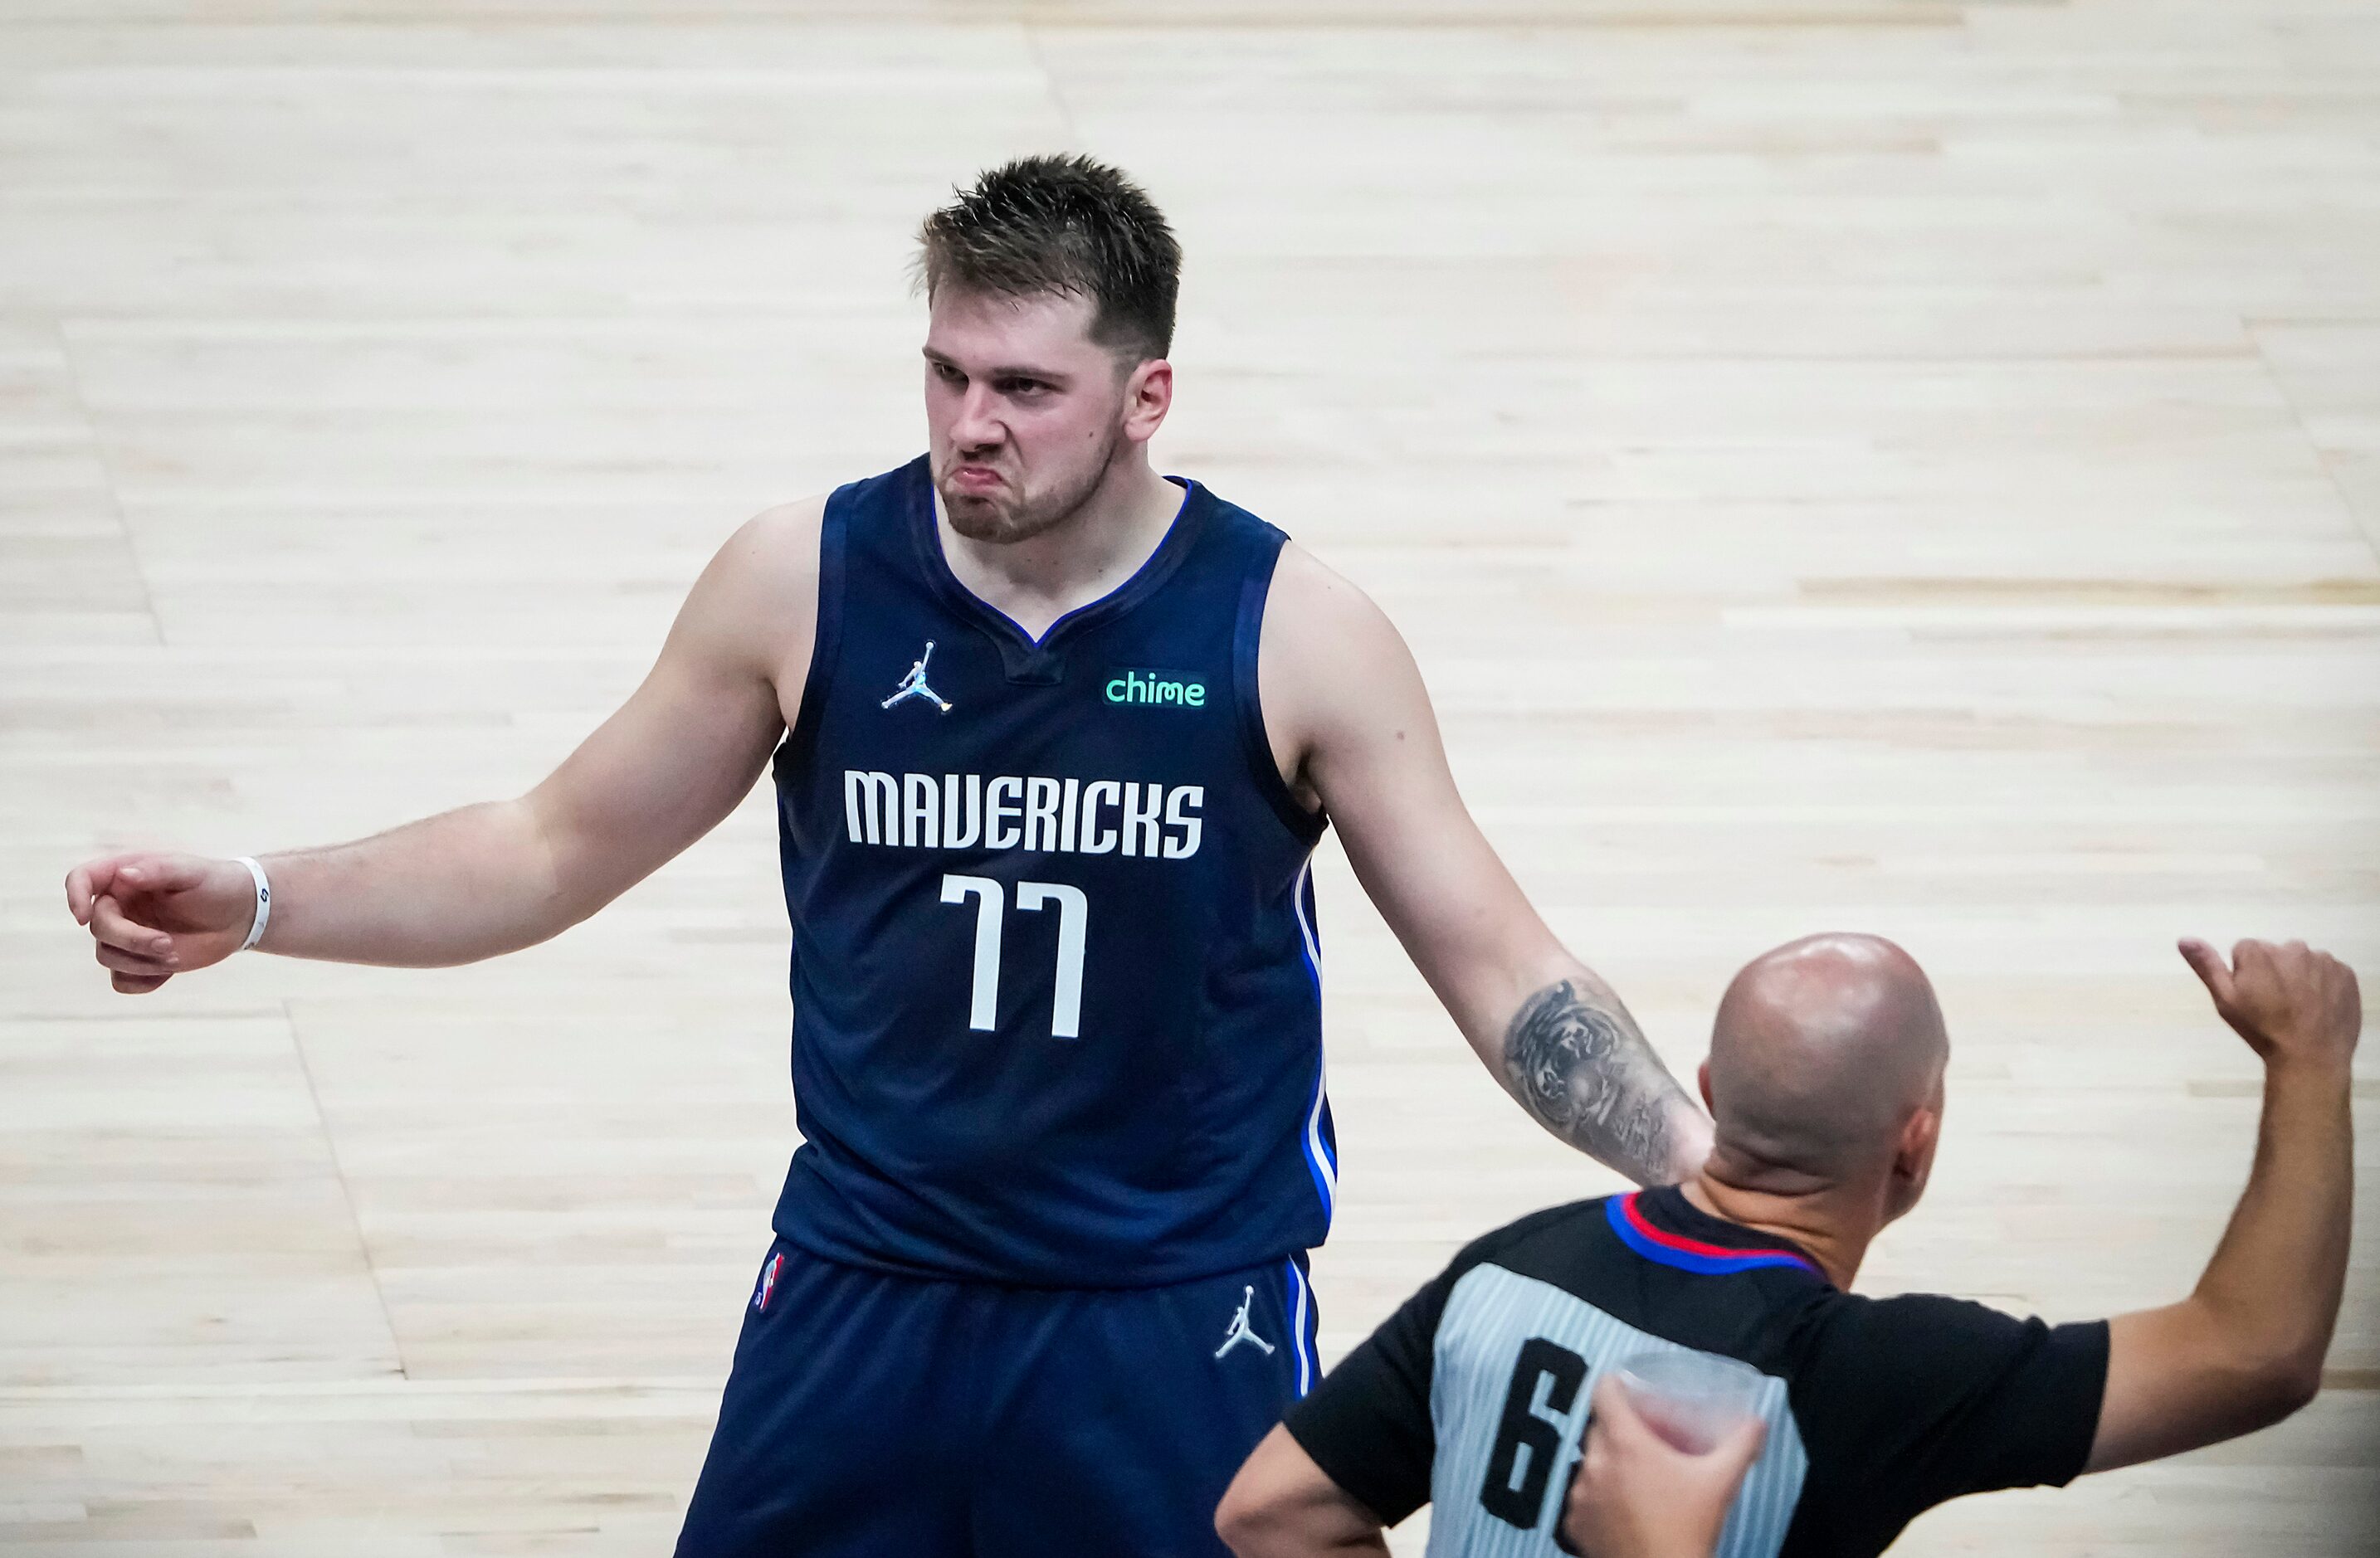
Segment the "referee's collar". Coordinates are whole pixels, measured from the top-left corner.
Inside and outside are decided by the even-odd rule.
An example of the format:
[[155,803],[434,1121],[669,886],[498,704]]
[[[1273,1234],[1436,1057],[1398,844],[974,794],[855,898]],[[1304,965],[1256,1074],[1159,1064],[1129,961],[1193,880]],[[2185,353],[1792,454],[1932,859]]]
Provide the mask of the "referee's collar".
[[1726,1274],[1773,1267],[1804,1270],[1823,1281],[1829,1281],[1816,1259],[1792,1241],[1706,1214],[1687,1200],[1678,1187],[1670,1186],[1609,1198],[1605,1203],[1606,1217],[1616,1236],[1636,1254],[1658,1263],[1702,1274]]

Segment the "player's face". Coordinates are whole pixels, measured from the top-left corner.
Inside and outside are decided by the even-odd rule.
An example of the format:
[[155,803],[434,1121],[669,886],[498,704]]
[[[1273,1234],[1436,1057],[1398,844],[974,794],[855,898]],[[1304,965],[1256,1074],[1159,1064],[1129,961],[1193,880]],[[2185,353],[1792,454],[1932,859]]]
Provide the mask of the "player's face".
[[998,543],[1019,541],[1048,531],[1079,510],[1128,445],[1145,441],[1163,415],[1161,404],[1151,417],[1146,405],[1153,369],[1171,377],[1163,363],[1134,363],[1089,336],[1095,306],[1082,297],[1056,296],[1014,298],[946,290],[934,303],[924,353],[931,473],[953,528],[972,540]]

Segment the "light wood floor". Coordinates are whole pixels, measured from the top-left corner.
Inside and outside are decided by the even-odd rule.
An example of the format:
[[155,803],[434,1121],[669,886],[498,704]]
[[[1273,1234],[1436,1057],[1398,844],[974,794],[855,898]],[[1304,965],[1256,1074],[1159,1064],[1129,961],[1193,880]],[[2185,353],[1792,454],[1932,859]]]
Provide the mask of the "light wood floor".
[[[2192,1283],[2244,1173],[2257,1073],[2168,949],[2176,934],[2307,936],[2380,971],[2380,23],[2369,0],[1171,1],[992,4],[5,0],[0,23],[0,1548],[184,1558],[662,1553],[695,1472],[791,1135],[782,915],[764,800],[595,922],[537,951],[464,972],[398,974],[245,959],[137,1003],[108,995],[55,889],[70,862],[131,841],[237,852],[328,840],[529,783],[633,684],[698,564],[752,510],[900,462],[921,443],[907,235],[954,180],[1025,150],[1087,148],[1141,175],[1189,249],[1178,408],[1162,460],[1278,521],[1377,594],[1418,648],[1472,802],[1542,905],[1688,1069],[1727,972],[1766,944],[1827,925],[1891,933],[1936,972],[1957,1040],[1950,1126],[1932,1201],[1878,1250],[1864,1286],[1941,1288],[2068,1319],[2168,1300]],[[1318,1276],[1333,1355],[1475,1231],[1614,1181],[1536,1134],[1471,1059],[1332,854],[1322,889],[1345,1200]],[[1935,1514],[1905,1552],[2365,1554],[2380,1541],[2380,1159],[2366,1150],[2358,1262],[2324,1395],[2284,1428],[2182,1462]]]

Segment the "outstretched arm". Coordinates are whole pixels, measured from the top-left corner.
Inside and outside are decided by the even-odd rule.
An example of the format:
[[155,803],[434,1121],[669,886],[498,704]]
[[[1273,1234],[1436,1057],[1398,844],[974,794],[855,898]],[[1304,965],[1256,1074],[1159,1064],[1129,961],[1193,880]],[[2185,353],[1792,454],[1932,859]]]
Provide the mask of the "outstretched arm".
[[[262,949],[292,956],[409,967],[468,962],[540,942],[587,917],[716,825],[752,786],[783,725],[776,686],[805,675],[815,606],[819,502],[765,513],[738,531],[696,583],[650,674],[625,704],[528,795],[453,810],[355,843],[272,855],[263,861],[273,892]],[[77,866],[66,882],[69,909],[91,932],[118,992],[145,994],[173,975],[217,962],[238,948],[254,917],[254,883],[237,862],[152,851],[115,855]]]
[[2350,1240],[2352,1177],[2351,1061],[2362,1018],[2353,971],[2302,944],[2240,943],[2229,965],[2204,942],[2188,941],[2181,949],[2214,997],[2216,1009],[2263,1059],[2265,1069],[2262,1119],[2251,1176],[2229,1225],[2192,1295],[2182,1302],[2110,1321],[2107,1378],[2087,1470],[2097,1471],[2181,1453],[2252,1431],[2289,1416],[2314,1395],[2342,1296]]
[[1643,1185],[1676,1181],[1697,1166],[1709,1147],[1709,1123],[1658,1059],[1617,994],[1553,936],[1472,819],[1452,781],[1427,694],[1406,645],[1373,602],[1294,546],[1284,547],[1266,610],[1260,660],[1260,694],[1276,759],[1294,788],[1334,820],[1359,879],[1492,1075],[1550,1132]]

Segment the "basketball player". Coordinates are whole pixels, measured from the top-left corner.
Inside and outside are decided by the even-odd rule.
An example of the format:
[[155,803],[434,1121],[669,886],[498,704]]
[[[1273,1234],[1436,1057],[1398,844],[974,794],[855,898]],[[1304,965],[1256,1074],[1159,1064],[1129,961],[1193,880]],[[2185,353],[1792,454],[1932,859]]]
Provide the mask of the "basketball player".
[[[1722,1000],[1701,1083],[1717,1118],[1717,1146],[1686,1184],[1542,1211],[1475,1241],[1289,1412],[1240,1472],[1218,1516],[1240,1558],[1386,1553],[1380,1529],[1429,1502],[1431,1558],[1553,1558],[1559,1552],[1733,1558],[1874,1558],[1922,1511],[1967,1493],[2049,1483],[2198,1449],[2277,1422],[2313,1397],[2340,1306],[2349,1256],[2353,1176],[2350,1069],[2362,1015],[2355,972],[2304,944],[2239,943],[2229,962],[2202,941],[2180,948],[2222,1016],[2265,1064],[2264,1113],[2246,1189],[2194,1291],[2181,1301],[2103,1321],[2053,1326],[1932,1294],[1869,1299],[1848,1291],[1872,1240],[1923,1197],[1943,1119],[1948,1039],[1930,983],[1905,951],[1875,936],[1819,936],[1773,950],[1741,972]],[[1613,1406],[1607,1371],[1645,1351],[1728,1356],[1759,1371],[1765,1442],[1746,1476],[1728,1457],[1666,1468],[1681,1479],[1665,1505],[1621,1478],[1663,1469],[1625,1421],[1572,1482],[1583,1418]]]
[[413,967],[461,963],[538,943],[591,914],[720,821],[772,760],[792,934],[793,1074],[801,1133],[679,1551],[694,1558],[803,1554],[1220,1553],[1210,1517],[1233,1468],[1317,1372],[1305,1252],[1327,1232],[1337,1165],[1323,1076],[1310,852],[1334,820],[1360,879],[1485,1063],[1544,1126],[1640,1183],[1673,1182],[1700,1161],[1709,1129],[1608,986],[1558,945],[1463,807],[1413,658],[1378,609],[1271,526],[1195,482],[1156,474],[1147,450],[1169,411],[1179,248],[1157,209],[1116,171],[1079,158],[1033,158],[991,172],[923,226],[929,455],[745,525],[700,576],[645,684],[537,789],[342,846],[238,862],[136,852],[75,869],[67,893],[120,991],[141,992],[241,949]]

